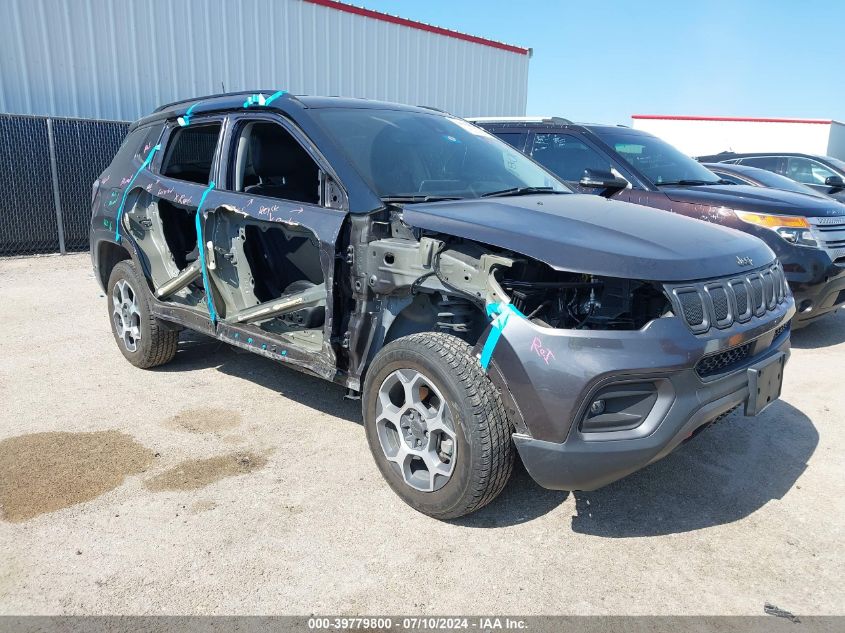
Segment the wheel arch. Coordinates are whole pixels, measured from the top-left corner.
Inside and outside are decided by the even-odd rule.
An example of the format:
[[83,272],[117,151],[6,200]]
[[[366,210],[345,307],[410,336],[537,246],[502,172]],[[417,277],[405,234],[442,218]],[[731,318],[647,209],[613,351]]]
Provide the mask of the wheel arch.
[[[362,385],[377,354],[388,344],[400,338],[424,332],[453,334],[474,347],[485,331],[487,323],[486,315],[481,307],[457,295],[446,295],[435,292],[422,291],[410,296],[401,297],[393,296],[385,297],[382,304],[378,333],[373,337],[368,350],[366,362],[361,366],[360,381]],[[460,324],[452,320],[456,318],[466,320],[467,329],[459,328]]]
[[471,345],[477,344],[486,324],[485,312],[481,306],[458,295],[426,292],[419,292],[396,314],[390,323],[385,334],[382,346],[387,344],[401,337],[420,332],[442,332],[454,334]]
[[[468,301],[457,295],[442,295],[435,293],[419,293],[414,300],[399,311],[388,326],[383,340],[373,346],[362,376],[363,381],[375,357],[381,349],[393,341],[406,336],[424,332],[453,334],[476,349],[488,326],[489,321],[483,309],[478,304]],[[523,415],[511,392],[504,374],[496,363],[492,363],[488,370],[488,376],[498,390],[511,426],[517,432],[527,433]],[[444,313],[450,313],[449,308],[455,308],[456,303],[469,309],[470,322],[465,332],[458,332],[438,325],[438,317],[445,318]],[[421,300],[417,297],[428,297],[429,306],[420,305]]]
[[121,245],[116,243],[103,240],[97,246],[96,256],[98,279],[102,288],[106,290],[111,273],[115,266],[121,261],[131,259],[131,255],[127,249]]

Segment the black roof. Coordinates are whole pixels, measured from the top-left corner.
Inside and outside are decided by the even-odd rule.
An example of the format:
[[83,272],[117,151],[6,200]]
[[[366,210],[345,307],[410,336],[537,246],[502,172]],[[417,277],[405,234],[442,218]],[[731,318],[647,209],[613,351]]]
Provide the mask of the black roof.
[[758,157],[777,157],[786,156],[810,158],[824,161],[829,158],[824,155],[785,151],[781,152],[752,152],[740,153],[728,151],[724,151],[717,154],[703,155],[696,158],[701,161],[718,161],[735,158]]
[[509,119],[505,117],[480,117],[467,119],[482,127],[534,128],[549,129],[591,130],[602,129],[612,129],[616,130],[620,128],[645,135],[650,135],[649,133],[634,129],[624,125],[599,124],[570,121],[561,117],[549,117],[532,119],[520,118]]
[[193,105],[203,102],[210,102],[222,104],[235,101],[235,97],[242,102],[244,97],[256,94],[264,94],[269,96],[278,91],[274,90],[249,90],[214,94],[189,98],[164,104],[156,108],[153,112],[156,113],[171,110],[177,111],[181,108],[186,111]]
[[[261,90],[232,92],[196,97],[166,104],[157,108],[150,114],[135,122],[131,128],[157,121],[213,112],[224,112],[244,109],[252,104],[260,105],[261,109],[285,112],[295,109],[303,110],[327,108],[372,109],[411,111],[426,113],[448,114],[439,109],[427,106],[413,106],[389,102],[347,97],[294,95],[282,90],[265,89]],[[264,103],[259,102],[259,97],[263,97]]]

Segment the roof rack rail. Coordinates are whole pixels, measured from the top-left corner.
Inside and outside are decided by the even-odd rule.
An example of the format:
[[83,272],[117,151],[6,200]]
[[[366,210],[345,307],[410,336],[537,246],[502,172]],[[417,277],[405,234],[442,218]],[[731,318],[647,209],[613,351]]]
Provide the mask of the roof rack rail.
[[465,117],[470,121],[488,122],[517,123],[550,123],[562,125],[568,125],[574,123],[566,118],[554,116],[515,116],[511,117],[503,116],[487,116],[485,117]]
[[428,105],[417,105],[416,107],[422,108],[442,113],[446,114],[450,114],[447,111],[437,107]]
[[273,94],[277,90],[249,90],[228,92],[190,98],[179,100],[159,106],[153,112],[160,112],[169,108],[180,105],[185,105],[190,103],[203,101],[217,98],[265,93]]

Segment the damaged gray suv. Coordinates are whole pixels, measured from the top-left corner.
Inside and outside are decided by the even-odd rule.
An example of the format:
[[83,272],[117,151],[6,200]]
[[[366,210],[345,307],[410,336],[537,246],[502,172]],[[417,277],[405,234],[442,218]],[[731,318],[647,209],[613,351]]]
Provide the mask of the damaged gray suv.
[[347,387],[349,396],[361,397],[367,441],[381,473],[398,495],[415,509],[443,520],[478,510],[497,496],[509,479],[516,451],[537,483],[551,489],[593,490],[648,465],[737,407],[754,416],[780,395],[794,305],[780,265],[764,242],[734,230],[622,202],[572,193],[559,179],[515,149],[465,121],[431,109],[352,99],[295,97],[280,91],[215,96],[167,105],[134,124],[114,160],[94,184],[91,247],[95,273],[106,292],[113,333],[121,353],[138,368],[154,367],[175,358],[180,329],[188,328]]

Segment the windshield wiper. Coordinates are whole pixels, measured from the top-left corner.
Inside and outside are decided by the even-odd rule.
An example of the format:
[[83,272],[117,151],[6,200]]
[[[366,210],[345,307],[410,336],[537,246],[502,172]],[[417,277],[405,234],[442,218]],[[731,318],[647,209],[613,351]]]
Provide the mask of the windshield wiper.
[[698,186],[711,185],[722,184],[718,181],[710,181],[698,180],[686,179],[682,179],[677,181],[672,182],[668,182],[656,183],[656,186],[660,187],[663,186]]
[[494,197],[515,196],[539,193],[546,193],[561,194],[567,192],[556,190],[551,187],[516,187],[507,189],[485,193],[479,196],[483,198],[488,197]]
[[379,199],[385,203],[404,203],[409,204],[414,203],[459,200],[464,198],[460,196],[448,196],[426,195],[395,195],[382,197]]

